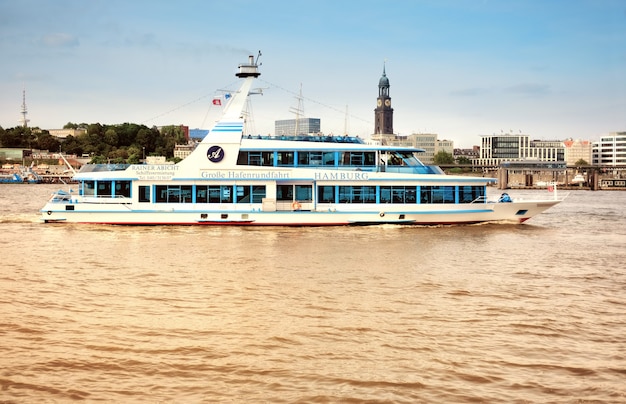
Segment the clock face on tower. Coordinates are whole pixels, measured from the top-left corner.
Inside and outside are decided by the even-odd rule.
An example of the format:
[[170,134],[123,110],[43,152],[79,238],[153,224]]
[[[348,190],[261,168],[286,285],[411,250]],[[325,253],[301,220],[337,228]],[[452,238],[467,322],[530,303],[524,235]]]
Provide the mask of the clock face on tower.
[[390,99],[386,99],[385,102],[385,104],[388,108],[391,104],[391,103]]
[[382,104],[382,100],[380,99],[377,100],[377,105],[380,107]]

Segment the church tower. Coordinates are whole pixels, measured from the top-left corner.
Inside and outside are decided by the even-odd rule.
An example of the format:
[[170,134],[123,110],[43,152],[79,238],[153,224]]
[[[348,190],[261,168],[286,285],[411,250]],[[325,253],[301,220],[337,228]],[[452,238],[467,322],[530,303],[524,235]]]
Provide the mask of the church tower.
[[391,99],[389,95],[389,86],[390,88],[389,80],[386,75],[385,68],[385,64],[383,67],[383,73],[379,81],[379,94],[377,100],[377,106],[375,110],[375,135],[389,134],[393,134],[393,108],[391,108]]

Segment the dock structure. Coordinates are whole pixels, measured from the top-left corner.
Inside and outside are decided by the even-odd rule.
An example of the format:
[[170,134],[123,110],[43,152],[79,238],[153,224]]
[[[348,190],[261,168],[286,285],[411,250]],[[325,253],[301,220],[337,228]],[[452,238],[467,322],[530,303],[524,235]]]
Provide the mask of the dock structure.
[[[626,167],[600,166],[567,166],[563,164],[551,164],[547,162],[540,166],[536,164],[527,165],[521,162],[508,163],[498,165],[440,165],[444,171],[456,168],[462,168],[473,173],[497,179],[496,187],[502,190],[514,188],[519,189],[537,189],[546,188],[551,181],[559,184],[559,189],[615,190],[626,190]],[[573,179],[583,177],[582,183]]]

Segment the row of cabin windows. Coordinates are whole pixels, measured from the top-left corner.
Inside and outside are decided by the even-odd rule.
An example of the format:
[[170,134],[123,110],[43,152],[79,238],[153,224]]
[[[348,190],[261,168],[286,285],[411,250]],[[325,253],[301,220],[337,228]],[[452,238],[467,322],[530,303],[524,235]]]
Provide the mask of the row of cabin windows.
[[[317,203],[397,203],[404,204],[421,203],[426,204],[449,203],[469,203],[485,197],[485,188],[480,186],[352,186],[325,185],[317,187]],[[156,185],[156,186],[139,186],[139,202],[150,202],[151,188],[154,192],[154,202],[159,203],[262,203],[262,199],[266,197],[266,187],[261,185],[245,185],[241,186],[223,185]],[[131,197],[131,181],[114,180],[112,181],[83,181],[81,187],[81,195],[104,197]],[[313,200],[312,185],[284,185],[278,184],[276,188],[276,201],[294,201],[310,202]]]
[[111,197],[124,197],[131,198],[131,181],[127,180],[112,180],[110,181],[83,181],[79,190],[79,194],[86,196]]
[[[261,203],[266,194],[266,187],[259,185],[253,185],[223,186],[225,185],[205,186],[199,185],[195,186],[189,185],[156,185],[154,188],[155,195],[154,202],[159,203]],[[140,202],[150,202],[150,186],[139,186]]]
[[374,203],[415,204],[470,203],[474,201],[483,199],[485,195],[485,188],[481,186],[387,186],[318,186],[318,203]]
[[334,151],[239,151],[237,165],[264,166],[356,166],[360,167],[365,166],[376,166],[376,152]]

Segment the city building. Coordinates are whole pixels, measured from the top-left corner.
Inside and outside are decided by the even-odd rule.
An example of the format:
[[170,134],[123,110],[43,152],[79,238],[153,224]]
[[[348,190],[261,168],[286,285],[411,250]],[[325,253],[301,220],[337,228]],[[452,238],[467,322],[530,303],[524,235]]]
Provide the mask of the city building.
[[560,162],[563,166],[565,163],[565,148],[562,141],[552,140],[548,141],[542,140],[531,140],[529,135],[521,134],[504,133],[499,135],[485,135],[481,136],[481,140],[480,155],[476,163],[483,165],[498,165],[503,162],[531,160],[550,162]]
[[289,136],[300,135],[319,134],[321,131],[321,120],[318,118],[296,118],[298,119],[276,120],[275,123],[275,136]]
[[377,102],[377,106],[374,111],[375,113],[375,126],[374,135],[393,135],[393,109],[391,106],[391,99],[389,91],[390,87],[390,83],[388,78],[386,75],[386,70],[384,65],[383,68],[383,72],[378,84],[379,92]]
[[463,157],[471,161],[477,160],[480,154],[480,146],[474,146],[470,149],[454,149],[453,154],[456,162],[459,158]]
[[51,136],[55,137],[61,141],[65,140],[68,136],[76,137],[87,133],[87,129],[82,128],[79,128],[75,129],[50,129],[48,130]]
[[565,159],[567,166],[575,166],[580,160],[584,160],[587,164],[591,164],[592,160],[592,143],[588,140],[574,140],[570,138],[562,142],[565,148]]
[[626,167],[626,132],[613,132],[606,136],[601,137],[600,141],[593,142],[592,149],[592,165],[598,165],[616,167]]
[[434,164],[434,157],[439,151],[444,151],[453,156],[454,150],[454,142],[449,140],[439,140],[437,134],[427,133],[415,133],[406,137],[404,143],[401,145],[423,149],[426,151],[418,156],[424,164]]
[[176,144],[174,148],[173,156],[181,159],[181,160],[190,155],[192,151],[196,148],[197,144],[193,142],[190,142],[186,144]]

